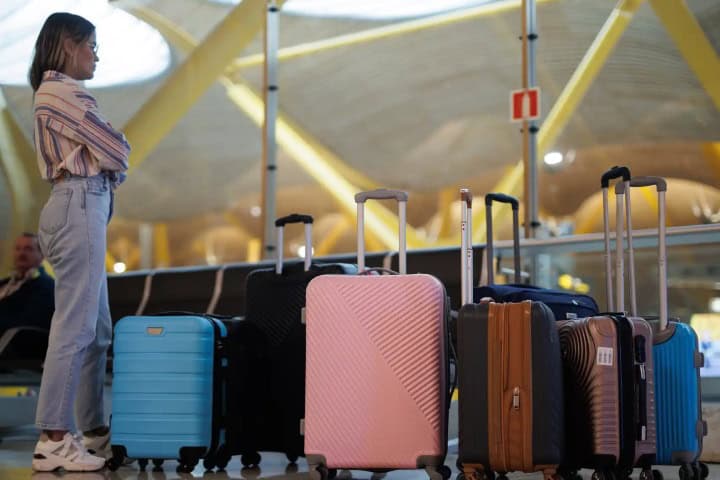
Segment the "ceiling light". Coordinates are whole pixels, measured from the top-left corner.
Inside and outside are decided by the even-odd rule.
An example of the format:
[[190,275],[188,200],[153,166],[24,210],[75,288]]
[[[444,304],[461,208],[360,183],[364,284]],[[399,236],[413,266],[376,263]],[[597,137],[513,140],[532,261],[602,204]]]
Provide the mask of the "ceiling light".
[[716,313],[720,313],[720,298],[716,297],[712,297],[709,303],[709,308],[711,312]]
[[256,205],[257,206],[252,206],[250,209],[250,214],[251,216],[256,218],[261,216],[262,212],[262,211],[261,207]]
[[95,25],[100,58],[94,78],[85,83],[90,88],[104,87],[147,80],[167,71],[171,59],[169,46],[157,30],[126,12],[103,1],[89,0],[3,0],[3,14],[0,18],[0,63],[3,67],[0,71],[0,84],[17,85],[28,85],[28,71],[32,61],[34,45],[42,25],[51,13],[63,11],[82,15]]
[[116,262],[113,266],[113,271],[116,273],[124,273],[126,270],[126,264],[122,262]]
[[[305,245],[302,245],[297,248],[297,255],[302,258],[305,258],[305,253],[306,249]],[[314,254],[314,247],[312,247],[311,250],[311,255]]]
[[559,165],[563,160],[563,154],[559,152],[550,152],[544,155],[544,163],[547,165],[552,166]]

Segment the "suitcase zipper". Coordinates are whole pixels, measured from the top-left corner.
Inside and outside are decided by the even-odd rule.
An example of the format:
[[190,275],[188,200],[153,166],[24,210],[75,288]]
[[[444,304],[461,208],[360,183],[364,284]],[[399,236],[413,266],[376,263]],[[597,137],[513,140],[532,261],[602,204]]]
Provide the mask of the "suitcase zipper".
[[520,407],[520,391],[519,387],[515,387],[513,391],[512,401],[512,405],[513,409],[518,410]]

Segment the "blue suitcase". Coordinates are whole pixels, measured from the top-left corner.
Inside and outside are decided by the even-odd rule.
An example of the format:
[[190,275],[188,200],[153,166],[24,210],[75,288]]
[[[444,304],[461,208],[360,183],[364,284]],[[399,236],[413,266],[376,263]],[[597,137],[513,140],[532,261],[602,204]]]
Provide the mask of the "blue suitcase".
[[[700,480],[707,477],[709,472],[707,466],[699,461],[702,450],[702,439],[707,433],[707,425],[702,419],[700,376],[700,369],[704,363],[703,354],[699,351],[697,334],[688,324],[668,319],[666,256],[665,201],[666,181],[658,177],[636,177],[631,180],[630,187],[655,186],[658,194],[658,272],[660,315],[650,322],[654,329],[653,352],[656,410],[657,448],[656,462],[660,465],[680,465],[679,478],[683,480]],[[630,270],[634,274],[634,258],[630,228],[628,238]],[[632,308],[636,309],[634,275],[631,275],[631,288]],[[623,187],[618,186],[615,191],[622,193]]]
[[207,316],[187,314],[181,315],[124,317],[116,324],[114,342],[111,432],[111,444],[113,455],[107,465],[115,470],[126,457],[138,459],[142,470],[150,458],[158,468],[164,459],[179,459],[178,472],[191,472],[201,458],[214,455],[219,442],[222,414],[224,347],[226,328],[220,320]]
[[[527,300],[543,302],[549,307],[558,321],[573,318],[583,318],[597,315],[599,311],[596,301],[590,296],[565,291],[542,288],[536,286],[520,284],[520,274],[519,221],[518,216],[519,204],[516,198],[504,194],[490,193],[485,196],[487,235],[487,286],[478,287],[473,290],[473,303],[479,303],[482,298],[488,297],[493,299],[497,302],[521,302]],[[505,285],[494,285],[492,222],[491,206],[494,201],[511,204],[513,217],[514,256],[515,284]]]

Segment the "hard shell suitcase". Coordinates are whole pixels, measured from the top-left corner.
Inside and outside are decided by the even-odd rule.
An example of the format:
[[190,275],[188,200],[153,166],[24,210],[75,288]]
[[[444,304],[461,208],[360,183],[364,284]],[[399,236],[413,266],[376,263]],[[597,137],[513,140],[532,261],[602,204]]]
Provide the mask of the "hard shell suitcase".
[[[598,313],[598,305],[591,296],[564,291],[538,287],[537,286],[521,284],[521,267],[519,241],[519,222],[518,217],[519,203],[517,199],[508,195],[496,193],[490,193],[485,196],[487,236],[487,285],[474,288],[473,299],[477,303],[483,298],[491,298],[498,302],[520,302],[526,300],[539,301],[545,303],[552,311],[557,321],[568,318],[580,318],[594,315]],[[513,218],[514,268],[515,283],[507,285],[494,285],[492,222],[491,206],[493,202],[509,203],[512,208]]]
[[[593,479],[628,478],[634,467],[641,467],[641,480],[650,480],[653,475],[651,468],[655,460],[655,407],[653,382],[652,331],[649,324],[640,317],[628,317],[623,313],[609,313],[580,319],[560,321],[558,325],[562,345],[567,405],[567,457],[561,471],[564,477],[574,477],[576,470],[582,467],[595,469]],[[613,302],[612,275],[609,234],[608,187],[610,179],[621,177],[627,185],[631,179],[629,169],[615,167],[604,174],[601,183],[603,195],[606,256],[607,299],[609,310],[624,310],[623,255],[623,197],[617,195],[617,233],[618,245],[616,259],[617,305]]]
[[[653,350],[657,431],[657,465],[680,465],[680,478],[684,480],[698,480],[708,477],[708,467],[698,461],[702,451],[703,438],[707,433],[707,426],[702,417],[700,379],[700,369],[704,363],[703,355],[698,348],[698,336],[691,326],[676,319],[669,320],[668,313],[666,258],[666,217],[665,213],[667,184],[661,177],[634,177],[630,183],[630,187],[655,186],[658,196],[658,253],[659,317],[648,317],[654,330]],[[634,258],[632,246],[632,230],[628,227],[628,242],[630,254],[630,271],[634,272]],[[636,310],[634,275],[631,275],[632,308]],[[622,193],[625,186],[618,183],[616,191]]]
[[468,480],[493,478],[494,472],[503,474],[510,471],[543,472],[545,478],[553,478],[563,457],[564,445],[564,396],[560,347],[555,319],[551,310],[541,302],[524,301],[513,303],[468,303],[472,290],[467,279],[473,278],[468,267],[473,264],[471,242],[465,238],[470,229],[471,194],[464,188],[461,192],[463,204],[462,262],[466,272],[463,276],[463,305],[458,316],[459,416],[459,451],[458,466],[462,471],[461,476]]
[[[246,375],[234,374],[228,378],[228,417],[226,439],[217,456],[217,466],[223,468],[233,454],[242,454],[241,460],[244,466],[260,464],[260,451],[275,451],[285,453],[290,462],[295,462],[304,451],[301,423],[305,408],[305,326],[302,318],[307,286],[312,279],[320,275],[333,274],[339,275],[356,273],[356,266],[348,264],[321,264],[312,262],[312,216],[293,214],[275,220],[278,237],[278,253],[275,267],[254,270],[247,276],[246,287],[247,303],[245,321],[254,325],[241,327],[242,332],[232,338],[232,342],[244,344],[232,350],[238,352],[231,362],[233,367],[243,371],[246,363],[251,370]],[[305,262],[284,264],[282,250],[285,225],[303,223],[305,230]],[[252,393],[247,392],[247,385],[253,385]]]
[[125,316],[115,325],[113,369],[111,436],[112,459],[108,462],[111,469],[119,467],[125,457],[138,458],[142,469],[150,458],[158,467],[164,459],[179,459],[179,472],[191,472],[201,458],[214,455],[222,428],[222,397],[224,378],[224,343],[226,328],[220,320],[203,315]]
[[[451,470],[443,465],[447,448],[447,420],[450,392],[448,385],[448,334],[446,325],[449,307],[443,285],[435,277],[424,274],[406,275],[405,224],[406,192],[377,190],[357,194],[355,198],[358,205],[358,275],[323,275],[312,280],[307,291],[307,358],[305,432],[305,452],[312,478],[326,480],[330,469],[344,468],[376,471],[425,468],[432,480],[447,479]],[[400,231],[400,275],[378,275],[364,269],[364,201],[371,199],[397,199],[399,203]]]

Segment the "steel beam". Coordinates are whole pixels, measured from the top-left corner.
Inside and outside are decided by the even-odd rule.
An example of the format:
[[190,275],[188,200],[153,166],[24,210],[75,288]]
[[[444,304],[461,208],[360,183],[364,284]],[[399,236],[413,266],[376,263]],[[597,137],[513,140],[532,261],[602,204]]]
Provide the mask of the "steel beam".
[[234,58],[250,43],[262,27],[265,4],[265,0],[245,0],[233,8],[203,42],[193,49],[184,62],[169,75],[162,86],[140,109],[129,121],[123,129],[132,147],[130,162],[131,167],[136,167],[150,154],[167,134],[216,80],[230,62]]
[[[517,9],[521,7],[521,0],[505,0],[503,1],[493,2],[475,7],[419,19],[400,22],[385,26],[352,33],[284,48],[278,51],[278,60],[286,60],[341,47],[349,46],[416,32],[432,28],[437,28]],[[262,64],[263,60],[262,54],[254,54],[235,60],[228,68],[228,73],[232,73],[241,69]],[[537,3],[548,3],[556,0],[537,0]]]
[[720,111],[720,60],[717,53],[684,0],[650,0],[650,4],[697,78],[712,100],[716,108]]
[[[278,144],[283,147],[284,151],[333,196],[346,214],[355,215],[354,195],[358,191],[377,188],[377,184],[345,164],[302,129],[280,113],[277,118],[276,135]],[[233,80],[223,74],[216,78],[225,88],[230,99],[258,126],[262,126],[264,115],[263,98],[248,85],[238,79]],[[397,215],[378,203],[369,202],[366,209],[366,227],[388,248],[397,248]],[[152,25],[165,35],[169,42],[181,50],[192,50],[197,43],[190,35],[158,14],[136,6],[130,12]],[[408,248],[416,248],[428,246],[424,236],[419,235],[416,230],[408,225],[407,236]]]
[[[355,215],[354,193],[363,190],[346,178],[305,141],[302,133],[290,127],[284,118],[279,116],[277,122],[277,140],[279,145],[311,176],[332,195],[345,213]],[[397,247],[397,215],[378,203],[371,202],[366,205],[365,221],[366,227],[378,237],[387,248],[393,249]],[[258,125],[262,125],[263,107],[261,97],[249,85],[220,78],[227,91],[229,98],[237,105]],[[407,232],[407,248],[416,248],[428,246],[426,239],[408,225]]]

